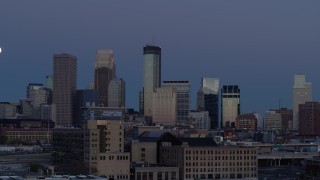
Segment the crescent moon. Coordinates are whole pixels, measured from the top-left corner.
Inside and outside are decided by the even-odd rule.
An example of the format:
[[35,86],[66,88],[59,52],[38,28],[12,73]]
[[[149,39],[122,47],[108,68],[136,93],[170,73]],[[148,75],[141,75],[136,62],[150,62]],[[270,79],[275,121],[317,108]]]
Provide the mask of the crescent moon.
[[2,48],[0,46],[0,54],[2,52]]

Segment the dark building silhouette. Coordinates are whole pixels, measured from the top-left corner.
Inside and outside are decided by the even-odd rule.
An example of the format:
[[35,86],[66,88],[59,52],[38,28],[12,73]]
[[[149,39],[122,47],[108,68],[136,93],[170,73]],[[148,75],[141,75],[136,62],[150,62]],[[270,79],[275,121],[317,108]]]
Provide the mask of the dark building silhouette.
[[77,77],[77,57],[64,53],[60,54],[55,54],[53,58],[53,102],[56,107],[56,126],[60,126],[69,127],[73,125],[73,116],[74,112],[73,108],[74,106],[76,93]]
[[197,109],[201,111],[207,111],[209,112],[210,122],[210,129],[214,129],[218,128],[219,123],[219,95],[218,97],[219,89],[219,79],[215,78],[213,78],[203,77],[201,87],[197,94]]
[[299,134],[302,135],[312,135],[310,136],[316,135],[320,135],[320,102],[307,102],[303,104],[300,104],[299,107],[299,121],[300,125]]
[[99,106],[102,106],[107,107],[108,105],[108,90],[109,84],[112,79],[116,78],[116,67],[115,65],[113,51],[111,50],[97,50],[95,67],[94,68],[94,89],[98,90],[99,100]]

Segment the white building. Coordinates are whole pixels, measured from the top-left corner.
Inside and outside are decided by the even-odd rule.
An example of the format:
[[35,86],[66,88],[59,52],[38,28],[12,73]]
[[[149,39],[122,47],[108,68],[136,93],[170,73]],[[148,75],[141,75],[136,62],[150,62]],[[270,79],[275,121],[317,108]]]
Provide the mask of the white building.
[[[294,75],[293,95],[293,115],[292,130],[299,130],[299,104],[303,104],[308,101],[312,101],[312,83],[308,82],[305,81],[305,75]],[[289,124],[291,124],[290,121]]]

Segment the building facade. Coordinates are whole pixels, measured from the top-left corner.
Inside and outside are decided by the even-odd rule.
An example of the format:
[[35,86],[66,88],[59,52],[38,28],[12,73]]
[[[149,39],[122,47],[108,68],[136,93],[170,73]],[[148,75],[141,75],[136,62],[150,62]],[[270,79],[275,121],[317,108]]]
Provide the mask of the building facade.
[[265,124],[264,126],[266,130],[281,130],[283,129],[282,125],[282,121],[281,114],[275,111],[267,111],[265,115]]
[[191,85],[189,81],[163,81],[162,87],[172,87],[176,89],[177,95],[177,122],[180,124],[186,124],[188,120],[188,114],[190,110],[190,103],[191,105],[190,96],[190,91]]
[[299,134],[302,135],[307,135],[316,136],[320,135],[320,102],[307,102],[303,104],[300,104],[299,107],[299,126],[300,126],[299,130]]
[[114,79],[110,81],[108,89],[108,107],[125,107],[125,81],[122,79]]
[[221,117],[222,127],[228,128],[231,127],[235,127],[235,123],[236,119],[240,113],[240,90],[238,86],[236,85],[224,85],[222,89],[221,90]]
[[210,129],[210,121],[209,112],[207,111],[190,111],[188,117],[189,120],[189,124],[193,125],[195,129]]
[[255,114],[251,113],[246,113],[248,114],[243,114],[239,115],[236,119],[236,129],[239,130],[247,130],[252,132],[256,132],[257,128],[257,116],[256,118]]
[[213,78],[203,77],[202,80],[201,87],[197,94],[197,109],[201,111],[207,111],[209,112],[210,122],[210,129],[215,129],[219,127],[219,95],[218,97],[219,89],[219,79],[215,78]]
[[55,54],[53,57],[53,102],[56,108],[56,125],[59,126],[69,127],[73,125],[73,116],[74,112],[73,108],[75,101],[76,96],[77,78],[77,57],[67,54],[63,53],[61,54]]
[[112,79],[116,78],[116,67],[114,59],[113,51],[111,50],[97,50],[96,57],[96,62],[94,68],[94,89],[98,90],[99,100],[99,106],[102,106],[107,107],[108,105],[108,90],[109,84]]
[[[299,130],[299,104],[303,104],[308,101],[312,101],[312,83],[308,82],[306,82],[305,77],[305,75],[294,75],[293,95],[293,113],[292,130]],[[291,124],[290,121],[289,124]]]
[[147,45],[143,48],[144,62],[144,74],[143,72],[144,80],[144,84],[143,82],[144,87],[143,91],[144,95],[143,94],[144,106],[144,115],[148,116],[152,116],[153,104],[153,94],[155,91],[155,89],[160,87],[161,85],[161,48],[157,46]]
[[51,90],[47,88],[44,87],[43,84],[29,83],[27,87],[27,98],[31,99],[33,107],[39,107],[41,103],[42,104],[51,104]]
[[153,122],[156,123],[164,125],[176,125],[177,121],[177,93],[175,88],[169,87],[163,87],[161,88],[157,88],[153,94],[153,106],[152,114]]

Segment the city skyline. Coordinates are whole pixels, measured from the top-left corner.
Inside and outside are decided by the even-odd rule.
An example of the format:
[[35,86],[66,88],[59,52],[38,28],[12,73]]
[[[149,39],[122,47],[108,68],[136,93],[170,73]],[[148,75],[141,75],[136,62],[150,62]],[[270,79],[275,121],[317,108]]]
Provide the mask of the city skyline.
[[[93,67],[96,49],[113,49],[117,63],[117,74],[126,81],[127,89],[127,107],[138,109],[138,93],[143,85],[143,56],[141,52],[142,47],[155,39],[155,44],[162,48],[162,79],[171,80],[189,80],[191,84],[191,108],[195,109],[196,99],[196,93],[200,84],[200,77],[216,77],[220,79],[220,85],[235,84],[241,88],[241,112],[249,112],[253,111],[263,113],[269,109],[278,107],[280,98],[282,106],[292,108],[292,78],[294,74],[305,74],[309,82],[313,83],[313,97],[315,101],[319,100],[319,90],[317,62],[320,57],[318,51],[320,38],[318,33],[320,28],[317,22],[319,2],[303,3],[288,1],[275,3],[275,1],[261,3],[253,2],[236,2],[232,4],[225,2],[209,2],[199,3],[185,2],[181,9],[179,3],[172,3],[168,9],[165,2],[155,2],[159,8],[153,9],[154,3],[150,3],[128,2],[124,4],[118,3],[107,3],[111,10],[107,12],[99,10],[107,4],[100,2],[91,5],[98,10],[93,12],[80,1],[74,10],[76,15],[72,15],[65,18],[66,12],[56,13],[56,10],[61,8],[59,3],[50,3],[46,4],[39,1],[33,1],[16,7],[18,13],[8,11],[18,3],[10,2],[3,2],[0,11],[1,17],[6,17],[0,30],[0,46],[3,50],[0,56],[0,81],[6,83],[1,89],[0,101],[16,102],[25,96],[25,88],[30,83],[45,83],[45,76],[52,73],[52,54],[65,52],[78,56],[78,84],[77,89],[85,89],[93,79]],[[109,25],[101,25],[101,20],[107,17]],[[89,11],[89,16],[82,16],[77,12],[85,12]],[[73,3],[66,3],[64,8],[73,7]],[[181,66],[184,71],[177,71]],[[11,30],[19,28],[19,32]],[[166,7],[166,13],[161,12]],[[38,18],[40,13],[44,18]],[[150,22],[152,18],[157,20]],[[129,25],[131,28],[123,28]],[[31,13],[30,9],[36,10]]]

